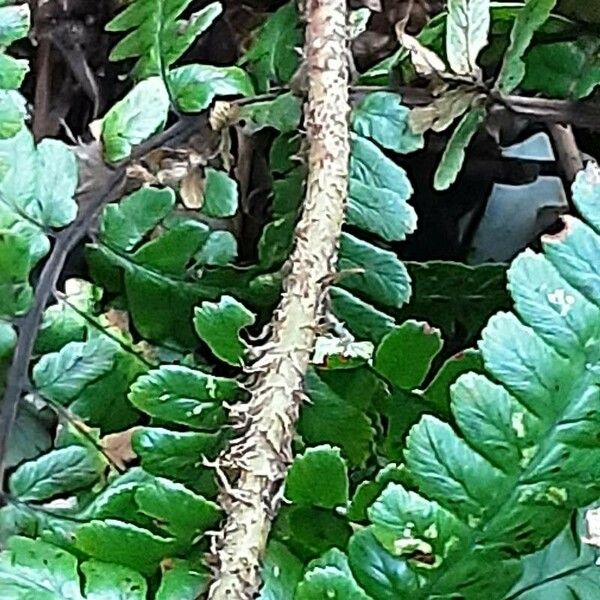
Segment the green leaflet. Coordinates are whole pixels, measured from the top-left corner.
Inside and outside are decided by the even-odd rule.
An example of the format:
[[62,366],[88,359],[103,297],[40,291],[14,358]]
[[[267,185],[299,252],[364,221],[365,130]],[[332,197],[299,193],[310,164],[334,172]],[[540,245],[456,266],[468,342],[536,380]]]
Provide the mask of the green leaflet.
[[66,280],[64,288],[65,298],[57,303],[48,307],[44,312],[42,323],[37,336],[35,346],[36,353],[45,354],[52,352],[57,352],[67,343],[73,341],[82,342],[85,338],[87,320],[83,315],[91,315],[96,304],[101,298],[102,291],[90,283],[81,279],[74,278]]
[[160,561],[169,556],[177,549],[174,538],[155,535],[147,530],[119,520],[108,519],[103,521],[95,520],[78,527],[76,534],[75,547],[80,551],[91,557],[108,562],[112,561],[135,570],[147,576],[153,575],[158,569]]
[[135,432],[132,439],[133,450],[140,458],[143,469],[154,475],[164,477],[184,484],[194,492],[209,496],[215,493],[214,472],[210,469],[202,465],[202,458],[213,460],[221,450],[225,437],[222,432],[217,433],[191,432],[178,432],[156,427],[142,427]]
[[410,570],[405,560],[397,557],[385,551],[370,528],[365,528],[354,534],[348,546],[348,553],[353,575],[361,586],[374,600],[396,600],[414,592],[417,586],[417,578]]
[[85,595],[81,595],[81,586],[79,574],[77,570],[77,559],[72,555],[57,547],[39,540],[32,540],[21,537],[14,537],[9,541],[8,548],[0,554],[0,593],[3,598],[29,598],[37,600],[106,600],[118,597],[121,600],[145,600],[147,589],[146,581],[135,571],[118,565],[92,560],[82,563],[81,568],[85,581],[84,591]]
[[89,384],[113,368],[115,353],[117,346],[115,342],[106,336],[101,335],[84,342],[71,342],[62,347],[60,351],[44,355],[38,362],[33,370],[33,380],[39,393],[45,397],[62,404],[66,404],[75,399],[85,386]]
[[576,178],[572,186],[573,201],[580,212],[585,215],[587,221],[597,232],[600,228],[600,210],[598,210],[598,201],[600,198],[600,170],[596,164],[589,163],[584,173],[580,173]]
[[174,102],[179,110],[186,112],[198,112],[207,108],[216,96],[251,96],[254,90],[249,77],[243,70],[237,67],[216,67],[208,65],[193,64],[173,69],[168,75],[169,87]]
[[102,489],[98,492],[92,500],[78,516],[86,521],[95,519],[102,520],[109,518],[118,518],[147,529],[156,531],[158,523],[152,519],[140,509],[140,505],[136,500],[136,494],[144,484],[154,482],[156,478],[139,467],[133,467],[126,472],[114,478]]
[[[174,195],[172,191],[144,188],[123,199],[121,203],[107,206],[101,219],[101,234],[96,244],[88,248],[88,257],[93,278],[109,291],[119,291],[124,288],[130,313],[137,329],[144,337],[165,342],[174,341],[189,347],[194,344],[192,321],[193,307],[202,298],[215,296],[218,292],[211,287],[205,287],[196,281],[190,268],[196,255],[208,237],[208,227],[196,220],[181,218],[165,218],[174,202]],[[159,235],[141,245],[141,241],[157,224],[162,224]]]
[[401,195],[394,191],[380,188],[375,190],[371,187],[362,183],[356,179],[350,180],[347,214],[348,223],[378,235],[386,241],[399,241],[403,240],[416,229],[417,218],[414,210]]
[[378,472],[373,480],[365,480],[358,485],[348,507],[348,517],[351,521],[360,522],[367,520],[367,510],[372,503],[377,499],[390,482],[402,483],[405,485],[410,485],[410,477],[404,465],[398,465],[394,463],[389,463]]
[[487,44],[490,24],[490,5],[489,0],[448,0],[448,13],[446,27],[446,56],[452,71],[460,75],[473,75],[478,72],[477,59],[480,52]]
[[[311,403],[303,406],[298,426],[298,430],[307,444],[312,445],[327,443],[339,446],[352,465],[361,465],[369,456],[371,444],[375,434],[370,419],[365,413],[342,398],[318,376],[314,370],[310,369],[305,378],[305,387]],[[335,418],[330,417],[335,414]]]
[[299,153],[301,149],[301,137],[294,132],[284,134],[281,133],[274,139],[269,152],[269,165],[271,172],[275,175],[282,176],[287,174],[299,165]]
[[176,598],[179,600],[197,600],[201,595],[207,591],[209,580],[209,571],[204,567],[199,565],[194,562],[180,559],[170,559],[170,568],[164,572],[160,586],[156,593],[155,600],[169,600]]
[[352,533],[351,525],[346,518],[333,510],[314,507],[292,506],[284,506],[278,515],[271,538],[285,543],[289,550],[305,564],[333,548],[345,549]]
[[[562,233],[544,238],[544,255],[524,251],[509,268],[508,279],[517,314],[501,313],[492,318],[483,333],[480,348],[488,375],[472,373],[462,375],[451,388],[451,406],[457,426],[456,430],[434,417],[427,415],[411,430],[405,453],[406,463],[419,493],[410,493],[401,485],[391,484],[369,511],[373,534],[388,553],[402,561],[394,564],[372,544],[351,565],[364,588],[378,600],[400,591],[415,598],[461,594],[468,598],[513,596],[508,592],[521,576],[522,565],[507,558],[535,552],[554,539],[566,525],[574,508],[586,506],[599,496],[598,447],[594,441],[600,422],[599,399],[600,277],[596,259],[600,254],[600,231],[570,216]],[[600,180],[599,167],[591,162],[577,177],[573,195],[583,217],[593,222],[600,212],[589,200],[597,192]],[[564,588],[559,576],[564,564],[562,559],[546,568],[557,574],[556,593]],[[377,575],[383,563],[396,575],[385,584]],[[566,552],[564,560],[572,560],[582,568],[576,554]],[[372,564],[365,564],[364,556],[371,556]],[[585,588],[585,581],[572,582]]]
[[483,364],[480,352],[473,349],[467,349],[452,356],[444,363],[435,376],[423,392],[424,397],[442,414],[450,415],[450,387],[461,374],[468,372],[484,372]]
[[237,241],[234,235],[228,231],[212,231],[209,235],[206,241],[198,253],[195,257],[199,265],[225,266],[234,262],[237,256]]
[[162,421],[183,424],[195,429],[206,430],[216,430],[227,421],[223,403],[234,403],[241,393],[235,380],[217,377],[187,367],[175,365],[167,365],[151,371],[137,379],[130,388],[129,399],[133,405],[149,415]]
[[394,328],[395,322],[393,318],[371,306],[371,305],[357,298],[345,290],[334,286],[330,291],[332,306],[334,312],[337,317],[344,322],[349,329],[356,337],[377,343],[390,331]]
[[314,561],[310,564],[296,591],[295,600],[373,600],[360,587],[355,580],[349,567],[347,559],[338,549],[332,549],[321,558]]
[[496,81],[496,87],[501,93],[508,94],[515,90],[521,82],[525,74],[525,65],[523,57],[537,29],[541,27],[548,18],[557,0],[527,0],[526,4],[516,17],[510,36],[510,44],[505,54],[501,69]]
[[435,174],[433,185],[436,190],[445,190],[455,181],[459,173],[465,158],[465,152],[468,145],[486,116],[486,111],[484,107],[476,106],[470,109],[460,121],[449,140]]
[[29,254],[30,248],[26,239],[10,231],[0,229],[0,317],[6,318],[26,313],[29,309],[33,296],[33,292],[29,282],[29,274],[32,267],[33,259]]
[[87,600],[112,600],[113,596],[117,600],[145,600],[147,591],[147,584],[143,577],[138,573],[124,566],[94,560],[90,560],[83,563],[81,567],[85,580],[84,594]]
[[395,385],[401,388],[409,390],[419,387],[429,371],[432,361],[442,348],[441,333],[427,324],[414,321],[407,321],[385,336],[378,347],[374,360],[374,368]]
[[11,431],[7,453],[5,461],[8,467],[12,467],[26,460],[34,458],[47,451],[52,445],[52,441],[50,433],[51,419],[48,411],[41,411],[22,398],[18,411],[15,423]]
[[5,359],[10,357],[16,343],[17,335],[12,325],[8,323],[0,321],[0,359]]
[[0,6],[0,139],[10,138],[22,128],[24,119],[26,115],[26,106],[25,99],[16,91],[21,85],[29,69],[28,61],[14,58],[5,53],[6,48],[11,44],[27,36],[30,25],[30,9],[28,4],[22,4],[15,6]]
[[466,526],[452,514],[433,502],[428,501],[413,492],[408,492],[400,485],[390,483],[368,511],[369,518],[373,524],[371,530],[380,543],[393,555],[411,557],[417,552],[432,557],[432,568],[444,560],[452,549],[452,545],[446,542],[453,537],[459,538],[466,536]]
[[402,105],[402,98],[399,94],[388,92],[373,92],[365,96],[354,108],[352,112],[352,128],[358,135],[369,138],[381,146],[399,153],[409,153],[424,148],[424,136],[412,133],[408,119],[410,112],[408,108]]
[[103,211],[100,227],[100,231],[104,242],[113,247],[128,251],[132,250],[137,243],[171,211],[175,202],[175,193],[170,189],[161,189],[150,187],[143,187],[129,195],[124,197],[117,203],[108,204]]
[[219,303],[203,302],[201,306],[195,309],[194,323],[197,333],[219,359],[232,365],[239,365],[243,360],[246,350],[246,346],[239,336],[241,330],[254,323],[256,316],[231,296],[222,296]]
[[534,46],[525,56],[526,74],[521,84],[521,88],[528,91],[540,92],[552,98],[571,98],[578,99],[588,96],[600,82],[600,40],[594,36],[581,36],[575,40]]
[[105,156],[109,162],[118,162],[129,157],[132,151],[133,147],[146,139],[163,127],[166,121],[169,108],[169,97],[166,86],[160,77],[152,77],[138,83],[122,100],[113,105],[103,119],[101,137]]
[[[36,226],[41,230],[63,227],[72,222],[77,212],[77,205],[73,199],[78,181],[78,171],[75,155],[65,144],[57,140],[47,139],[35,146],[32,134],[24,127],[18,134],[8,140],[0,140],[0,164],[6,171],[4,177],[0,180],[1,206],[3,210],[8,210],[17,219],[25,221],[28,226]],[[42,254],[38,247],[39,241],[33,242],[32,252],[39,258]]]
[[209,27],[222,11],[220,2],[214,2],[191,16],[188,20],[178,19],[192,0],[158,0],[150,5],[144,0],[133,0],[123,11],[110,21],[106,27],[107,31],[116,32],[130,31],[111,51],[110,60],[116,61],[128,58],[139,58],[133,71],[137,79],[143,79],[153,75],[165,75],[170,65],[180,58],[198,36]]
[[[193,542],[216,524],[220,517],[218,506],[185,486],[165,478],[153,476],[140,468],[136,467],[119,476],[100,492],[78,517],[87,520],[104,521],[117,518],[144,529],[151,533],[173,537],[178,552],[189,551]],[[115,556],[106,558],[120,562]]]
[[10,492],[23,501],[48,499],[61,494],[90,486],[98,480],[106,465],[101,455],[93,448],[77,445],[55,449],[34,460],[21,464],[9,479]]
[[252,45],[245,54],[242,60],[242,64],[248,64],[247,69],[255,77],[257,92],[267,92],[271,83],[278,85],[288,83],[295,71],[299,63],[299,55],[296,49],[302,44],[302,34],[298,24],[298,16],[295,2],[290,1],[271,15],[258,31]]
[[[23,96],[14,90],[0,90],[0,140],[12,137],[22,129],[24,119],[27,113],[26,108],[26,102]],[[1,83],[2,74],[0,74],[0,85]]]
[[5,98],[10,96],[4,91],[18,89],[21,85],[25,77],[29,70],[28,61],[21,59],[16,59],[0,52],[0,89],[3,93],[0,96]]
[[[21,517],[13,517],[17,530],[27,531],[27,525],[18,518],[34,519],[35,535],[87,556],[93,556],[109,563],[116,563],[115,568],[104,573],[96,573],[98,581],[94,583],[84,564],[82,569],[88,579],[86,591],[102,584],[105,591],[122,592],[119,581],[110,581],[111,572],[115,576],[130,567],[147,575],[154,573],[160,560],[178,553],[189,553],[193,544],[208,530],[214,528],[221,515],[217,505],[178,483],[150,475],[137,466],[115,479],[99,493],[83,511],[64,509],[52,517],[44,513],[25,511],[19,506],[5,508],[0,514],[5,523],[11,519],[9,510],[21,511]],[[176,576],[166,578],[161,584],[164,593],[181,588],[188,594],[205,586],[206,576],[192,561],[178,561]],[[2,589],[2,561],[0,557],[0,589]],[[43,567],[35,565],[41,575]],[[134,583],[126,578],[123,584]],[[61,520],[61,512],[65,514],[66,520]],[[61,482],[55,474],[56,485]],[[134,582],[144,581],[137,577]]]
[[5,48],[14,42],[27,36],[30,24],[30,10],[28,4],[23,4],[15,6],[4,6],[0,7],[0,47]]
[[413,208],[406,203],[413,190],[405,171],[385,156],[377,146],[365,138],[356,135],[352,141],[349,177],[348,223],[375,234],[388,241],[402,240],[416,228],[416,215]]
[[181,484],[162,478],[156,478],[141,485],[135,493],[135,500],[141,511],[153,518],[165,535],[170,535],[176,538],[180,546],[187,551],[197,536],[216,526],[222,516],[218,505],[194,493]]
[[234,215],[238,208],[238,189],[236,181],[225,172],[208,167],[205,170],[204,193],[204,199],[202,207],[202,212],[211,217],[230,217]]
[[[93,559],[78,563],[76,557],[60,548],[40,540],[33,540],[23,537],[13,537],[8,544],[8,548],[0,554],[0,592],[3,598],[46,600],[147,600],[148,586],[144,577],[134,569],[122,565]],[[159,600],[194,600],[207,589],[208,575],[205,569],[188,560],[170,559],[168,568],[164,571],[155,598]],[[152,552],[154,546],[151,544],[146,550]],[[83,586],[78,571],[78,566],[82,574]]]
[[[111,369],[84,387],[69,406],[69,410],[78,416],[87,423],[100,428],[103,433],[108,433],[125,429],[138,421],[140,414],[128,400],[127,396],[130,384],[142,373],[148,370],[148,365],[140,360],[141,347],[132,345],[130,338],[123,337],[122,341],[125,347],[113,343],[113,365]],[[116,331],[111,330],[112,335],[120,336]]]
[[558,537],[542,550],[523,559],[524,572],[520,580],[507,596],[505,600],[544,600],[548,598],[559,599],[574,597],[585,598],[593,598],[600,586],[600,570],[597,564],[599,553],[597,548],[582,541],[586,535],[582,514],[576,514]]
[[271,168],[274,173],[282,172],[283,178],[273,180],[273,187],[272,220],[264,228],[258,246],[258,256],[261,267],[268,269],[281,264],[287,259],[293,245],[295,225],[298,217],[298,211],[304,194],[305,182],[305,170],[303,166],[298,166],[294,156],[298,155],[300,148],[290,141],[289,143],[280,142],[282,146],[280,154],[277,153],[278,147],[274,141],[270,154]]
[[[111,292],[124,290],[129,311],[137,329],[144,337],[165,343],[171,341],[189,347],[195,343],[192,328],[193,307],[201,300],[218,296],[219,285],[202,285],[193,269],[199,252],[209,236],[209,227],[194,219],[182,217],[173,212],[175,197],[171,190],[142,188],[117,203],[108,205],[102,215],[99,241],[87,250],[94,279]],[[158,233],[149,241],[144,240],[152,231]]]
[[285,598],[293,598],[297,583],[301,579],[304,567],[301,561],[283,544],[272,539],[268,545],[262,567],[261,576],[263,583],[259,598],[261,600],[281,600]]
[[287,499],[295,504],[303,506],[315,506],[325,508],[333,508],[339,505],[344,506],[348,500],[349,487],[347,467],[338,449],[327,445],[309,448],[301,455],[296,456],[286,477],[285,488],[285,495]]
[[343,233],[340,242],[338,269],[341,274],[340,286],[367,297],[371,301],[380,305],[399,308],[410,299],[410,278],[403,263],[399,261],[395,254],[358,239],[348,233]]
[[274,100],[270,100],[250,103],[242,107],[240,114],[242,118],[248,121],[247,127],[250,133],[254,133],[266,127],[272,127],[283,133],[293,132],[298,129],[302,116],[302,104],[301,99],[289,91],[288,93],[278,95]]
[[393,191],[401,195],[404,200],[408,199],[412,193],[412,188],[405,171],[390,160],[370,141],[360,136],[353,136],[352,141],[350,165],[350,178],[358,180],[371,187]]

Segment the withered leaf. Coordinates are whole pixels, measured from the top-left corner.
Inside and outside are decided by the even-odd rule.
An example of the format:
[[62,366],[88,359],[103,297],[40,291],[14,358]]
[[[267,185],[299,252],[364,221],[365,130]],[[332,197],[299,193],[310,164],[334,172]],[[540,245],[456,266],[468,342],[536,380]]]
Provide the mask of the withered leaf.
[[437,74],[441,74],[446,72],[446,66],[442,59],[434,52],[425,46],[416,38],[407,34],[397,26],[397,34],[399,42],[409,52],[412,63],[418,74],[425,76],[431,76]]
[[475,90],[468,90],[460,87],[443,95],[435,101],[437,108],[438,115],[431,128],[437,132],[441,132],[451,125],[454,120],[466,112],[471,105],[477,94]]
[[186,208],[196,210],[201,208],[203,203],[204,181],[202,174],[199,168],[197,167],[188,171],[188,172],[182,180],[179,191],[183,203]]
[[437,132],[441,132],[450,126],[454,120],[464,114],[473,103],[478,96],[477,91],[464,85],[443,94],[426,107],[417,107],[411,110],[409,117],[409,123],[411,128],[414,133],[423,133],[428,130],[432,129]]
[[126,464],[134,460],[137,456],[132,447],[132,435],[142,427],[137,426],[126,430],[104,436],[101,440],[101,446],[104,450],[105,454],[120,468],[125,468]]

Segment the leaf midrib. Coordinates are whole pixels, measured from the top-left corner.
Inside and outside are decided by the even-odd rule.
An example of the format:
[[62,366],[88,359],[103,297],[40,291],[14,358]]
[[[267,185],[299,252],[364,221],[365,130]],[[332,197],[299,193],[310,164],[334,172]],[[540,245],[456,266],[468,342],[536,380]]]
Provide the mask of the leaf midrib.
[[[562,421],[562,417],[571,405],[574,399],[580,392],[588,389],[594,382],[592,375],[584,368],[582,377],[578,378],[571,386],[562,410],[557,412],[549,426],[541,437],[542,441],[538,445],[538,451],[533,459],[524,470],[512,477],[513,484],[509,487],[507,482],[507,487],[511,493],[498,499],[494,505],[488,508],[486,512],[493,515],[471,539],[470,543],[463,548],[459,559],[450,563],[449,568],[440,572],[438,577],[429,581],[426,586],[420,589],[417,597],[428,600],[430,596],[430,591],[434,591],[440,582],[448,575],[452,576],[454,569],[466,560],[472,560],[472,552],[485,541],[485,534],[498,519],[504,515],[503,507],[512,507],[516,503],[520,489],[520,482],[526,479],[531,473],[546,456],[548,447],[554,447],[557,443],[554,439],[558,423]],[[486,461],[488,460],[470,445],[469,446]],[[581,364],[585,366],[585,356],[581,360]],[[515,397],[525,410],[530,411]],[[450,510],[455,517],[455,512]],[[463,519],[458,520],[464,523]]]

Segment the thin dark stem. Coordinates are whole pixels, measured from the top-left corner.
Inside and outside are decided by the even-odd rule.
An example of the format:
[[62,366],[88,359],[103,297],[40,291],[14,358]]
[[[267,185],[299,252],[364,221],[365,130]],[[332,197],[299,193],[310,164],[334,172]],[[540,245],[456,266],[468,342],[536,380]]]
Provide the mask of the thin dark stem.
[[69,410],[54,400],[37,392],[35,397],[45,403],[76,430],[94,449],[98,454],[102,455],[111,467],[119,473],[123,473],[123,468],[115,462],[115,461],[100,443],[94,438],[80,419]]
[[81,209],[75,221],[57,237],[56,243],[49,258],[43,267],[34,296],[32,308],[23,319],[20,329],[17,343],[8,373],[4,400],[0,410],[0,483],[3,487],[6,464],[5,459],[9,439],[17,414],[20,397],[28,379],[28,368],[43,313],[69,254],[79,241],[84,238],[97,213],[105,203],[117,198],[121,189],[124,175],[122,169],[112,173],[99,193],[88,200],[82,198]]
[[14,425],[22,392],[28,383],[28,370],[35,342],[45,308],[54,290],[67,258],[76,245],[85,237],[100,211],[105,204],[119,198],[125,178],[125,170],[128,162],[141,158],[151,150],[169,144],[177,144],[189,137],[193,131],[206,127],[207,118],[196,117],[183,117],[169,129],[154,136],[136,148],[128,161],[115,166],[114,170],[109,170],[100,184],[81,194],[77,198],[80,209],[78,215],[73,223],[57,235],[56,242],[48,259],[44,265],[37,285],[31,310],[19,321],[19,335],[7,377],[4,400],[0,409],[0,489],[3,489],[6,469],[5,458],[11,431]]
[[[600,130],[600,102],[589,100],[560,100],[516,95],[502,96],[496,93],[490,93],[489,97],[492,103],[503,107],[517,115],[523,116],[535,122],[556,123],[562,123],[585,129]],[[408,86],[395,87],[385,86],[371,86],[359,85],[351,87],[353,99],[375,91],[386,91],[399,93],[404,104],[411,107],[427,105],[435,99],[426,89],[421,89]]]
[[61,292],[54,291],[53,294],[57,301],[62,302],[101,334],[107,337],[119,345],[124,351],[133,356],[149,368],[155,368],[159,364],[146,359],[142,353],[135,350],[122,339],[112,333],[96,319],[84,311],[79,308],[68,299],[68,296]]

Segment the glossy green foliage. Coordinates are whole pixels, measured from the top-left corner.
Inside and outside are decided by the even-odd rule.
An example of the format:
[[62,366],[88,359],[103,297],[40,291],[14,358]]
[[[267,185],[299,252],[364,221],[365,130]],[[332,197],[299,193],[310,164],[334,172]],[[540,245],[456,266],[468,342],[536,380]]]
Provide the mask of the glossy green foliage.
[[216,96],[250,96],[253,92],[253,87],[248,75],[238,67],[216,67],[208,65],[192,64],[173,69],[168,76],[169,89],[173,100],[178,109],[184,112],[197,112],[206,109]]
[[128,93],[124,99],[116,103],[108,112],[102,120],[102,141],[106,158],[111,162],[118,162],[129,157],[134,146],[145,140],[164,126],[167,119],[169,107],[169,95],[163,80],[158,75],[140,82]]
[[239,337],[240,331],[255,322],[255,316],[239,302],[228,296],[223,296],[218,303],[205,302],[199,307],[195,309],[194,324],[197,333],[219,359],[233,365],[239,365],[243,360],[246,351],[246,347]]
[[29,286],[29,274],[38,262],[49,251],[50,243],[46,234],[54,227],[64,227],[74,219],[77,211],[74,196],[78,180],[78,171],[75,156],[65,144],[56,140],[45,140],[36,146],[32,135],[25,127],[8,139],[0,140],[0,244],[0,260],[2,264],[0,271],[0,317],[10,317],[25,313],[30,305],[32,292]]
[[21,129],[26,113],[24,98],[16,91],[21,85],[29,70],[28,60],[16,59],[6,52],[7,48],[13,43],[27,36],[30,24],[30,11],[28,3],[0,7],[0,139],[10,138]]
[[[382,311],[400,308],[410,297],[410,278],[405,267],[392,251],[359,237],[361,229],[367,238],[374,234],[385,242],[403,240],[416,229],[416,214],[409,202],[413,190],[405,171],[384,153],[383,148],[409,153],[422,147],[423,138],[408,131],[408,110],[402,105],[400,96],[391,93],[377,92],[365,96],[353,111],[349,193],[346,222],[354,228],[352,234],[344,233],[341,238],[338,267],[343,276],[332,292],[334,313],[359,337],[363,337],[363,326],[373,337],[383,333],[395,322]],[[301,161],[300,141],[297,135],[283,127],[278,113],[273,112],[266,124],[281,132],[272,146],[270,161],[274,179],[270,221],[265,227],[258,245],[259,263],[265,268],[281,265],[289,255],[293,242],[294,228],[304,192],[305,168]],[[379,323],[371,327],[369,319]]]
[[[209,237],[210,229],[197,219],[177,217],[175,207],[175,195],[171,190],[148,187],[139,190],[124,198],[119,204],[109,205],[105,208],[101,221],[98,242],[89,250],[92,272],[106,289],[125,292],[130,313],[137,328],[145,337],[166,342],[170,339],[189,346],[194,343],[192,328],[193,307],[203,299],[219,296],[218,283],[205,285],[195,269],[196,257],[202,250]],[[228,195],[215,195],[213,203],[227,213],[230,200]],[[152,231],[159,231],[159,235],[149,239]]]
[[[132,568],[95,559],[89,559],[79,563],[75,555],[40,540],[33,540],[15,536],[9,543],[8,548],[0,554],[0,591],[5,598],[33,598],[41,600],[94,600],[118,598],[122,600],[147,600],[148,584],[141,574]],[[179,559],[163,576],[155,597],[163,600],[176,597],[183,600],[193,600],[195,595],[204,591],[207,575],[205,569]],[[146,546],[147,551],[151,553],[151,546]]]
[[389,92],[373,92],[365,95],[354,108],[352,114],[352,128],[359,135],[370,138],[376,141],[383,147],[399,153],[407,153],[419,150],[424,147],[424,136],[412,133],[408,123],[409,109],[403,105],[401,95]]
[[129,32],[112,50],[110,58],[115,61],[131,58],[138,58],[134,71],[135,76],[140,80],[152,75],[165,76],[170,65],[182,56],[198,36],[208,28],[222,11],[221,3],[217,2],[210,4],[187,19],[179,19],[192,0],[159,0],[150,4],[143,0],[134,0],[107,25],[106,30],[113,32]]
[[299,26],[296,2],[290,1],[271,15],[257,32],[253,43],[243,57],[242,62],[255,79],[257,91],[264,92],[268,90],[271,84],[279,85],[288,83],[298,66],[299,62],[299,55],[297,51],[302,42],[302,33]]
[[516,89],[523,79],[525,72],[525,64],[522,59],[531,42],[534,32],[547,20],[557,0],[527,0],[523,8],[516,17],[510,36],[510,43],[503,60],[502,66],[496,82],[497,89],[506,95]]
[[[416,230],[416,214],[411,205],[412,186],[396,155],[423,149],[423,133],[414,133],[399,93],[366,92],[353,108],[347,223],[339,244],[338,276],[331,291],[331,319],[320,329],[293,443],[294,455],[262,564],[262,600],[498,599],[592,598],[598,588],[597,551],[582,544],[581,508],[599,498],[597,432],[600,277],[596,264],[600,249],[599,170],[592,165],[575,181],[574,198],[585,222],[568,217],[566,231],[544,240],[544,255],[526,252],[509,268],[508,285],[516,310],[492,317],[477,349],[454,353],[460,329],[469,342],[492,312],[509,309],[504,268],[403,264],[390,248]],[[132,0],[108,28],[128,32],[113,51],[113,59],[135,58],[135,87],[103,118],[102,137],[106,157],[113,162],[128,160],[138,145],[164,127],[172,103],[177,112],[204,112],[217,97],[249,96],[238,109],[237,144],[256,133],[270,144],[266,190],[252,197],[237,168],[230,168],[227,129],[218,150],[202,164],[202,202],[198,210],[182,205],[175,189],[144,186],[103,208],[87,251],[92,282],[70,281],[45,312],[11,445],[7,503],[0,511],[0,597],[53,599],[195,600],[206,595],[210,574],[203,562],[223,515],[217,503],[222,473],[213,465],[235,431],[228,424],[228,406],[247,400],[249,345],[273,316],[305,191],[305,145],[301,136],[301,99],[287,92],[253,100],[252,94],[287,85],[296,69],[301,33],[295,2],[279,7],[254,35],[242,68],[191,64],[170,68],[221,10],[214,3],[186,20],[191,3],[181,0],[152,3]],[[74,219],[77,172],[71,151],[56,141],[34,142],[26,129],[0,144],[0,359],[0,376],[17,338],[9,319],[28,310],[31,298],[30,272],[49,249],[48,230],[67,226]],[[514,29],[506,80],[516,80],[524,60],[523,88],[548,92],[548,75],[534,77],[536,61],[576,57],[577,84],[559,72],[551,83],[563,97],[580,97],[592,92],[596,80],[595,49],[587,38],[549,43],[556,56],[527,46],[542,17],[517,7],[493,6],[490,18],[487,2],[449,1],[449,15],[433,19],[423,35],[457,75],[477,81],[501,38]],[[451,116],[438,114],[439,126],[465,114],[450,140],[435,182],[448,188],[460,169],[466,146],[486,116],[469,90]],[[264,228],[249,242],[238,226],[253,214],[254,202],[267,212]]]
[[490,11],[489,0],[448,0],[448,8],[446,46],[446,55],[450,66],[453,72],[460,75],[475,75],[478,70],[477,60],[480,52],[487,45],[490,22]]
[[[561,594],[569,590],[580,595],[599,586],[598,573],[592,566],[596,553],[579,549],[566,529],[575,508],[586,506],[598,498],[598,448],[594,441],[598,427],[598,353],[600,298],[596,257],[600,251],[597,198],[600,184],[600,169],[592,162],[577,177],[573,195],[580,213],[592,226],[568,216],[564,232],[544,239],[544,254],[525,251],[513,263],[507,275],[516,313],[499,313],[490,320],[479,343],[486,373],[465,373],[451,386],[451,409],[456,428],[429,414],[410,430],[404,455],[411,483],[390,483],[368,511],[370,527],[354,535],[348,547],[351,573],[372,600],[409,596],[419,598],[462,596],[466,598],[536,598],[545,593]],[[332,573],[328,589],[336,590],[338,575]],[[310,583],[310,569],[298,589]],[[533,555],[521,563],[520,556]],[[572,562],[573,570],[564,567]]]
[[456,180],[464,162],[466,154],[466,150],[471,140],[485,119],[486,112],[483,107],[477,106],[470,109],[461,119],[452,134],[445,149],[435,174],[433,185],[436,190],[446,190]]
[[223,402],[233,403],[241,395],[237,384],[232,380],[213,376],[187,367],[167,364],[159,369],[153,370],[138,378],[130,388],[129,399],[134,406],[153,417],[186,425],[192,429],[207,430],[216,430],[226,422]]
[[578,99],[588,96],[600,82],[600,40],[594,35],[581,36],[575,40],[536,45],[525,56],[526,73],[521,85],[524,90],[540,92],[549,97]]

